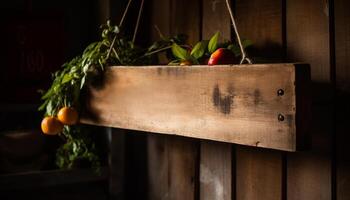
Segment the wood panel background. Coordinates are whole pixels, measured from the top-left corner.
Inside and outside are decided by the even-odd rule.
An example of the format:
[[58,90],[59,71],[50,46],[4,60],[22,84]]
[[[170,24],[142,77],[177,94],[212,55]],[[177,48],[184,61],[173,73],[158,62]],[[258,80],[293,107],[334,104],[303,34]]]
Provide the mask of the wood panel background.
[[[148,199],[171,199],[196,200],[200,199],[225,200],[233,199],[238,200],[279,200],[309,200],[350,199],[350,158],[348,141],[349,137],[348,121],[350,94],[350,26],[349,1],[345,0],[231,0],[241,37],[253,40],[254,47],[249,49],[249,54],[257,62],[310,62],[313,84],[312,94],[313,100],[310,138],[311,148],[303,152],[291,153],[202,140],[189,139],[175,136],[151,135],[147,140],[147,192]],[[215,31],[220,30],[224,39],[234,39],[225,5],[225,0],[153,0],[148,2],[149,26],[152,39],[157,39],[157,34],[152,25],[157,25],[166,36],[181,33],[189,34],[191,42],[210,37]]]

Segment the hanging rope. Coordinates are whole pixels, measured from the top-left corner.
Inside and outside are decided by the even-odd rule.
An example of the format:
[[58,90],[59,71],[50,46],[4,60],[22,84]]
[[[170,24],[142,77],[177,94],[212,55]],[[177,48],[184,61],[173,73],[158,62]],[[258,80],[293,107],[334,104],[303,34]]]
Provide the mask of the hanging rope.
[[129,9],[130,3],[131,5],[132,0],[129,0],[125,10],[124,11],[124,12],[119,24],[119,29],[121,27],[123,23],[127,13]]
[[252,62],[246,55],[245,51],[241,42],[241,39],[239,34],[238,31],[235,21],[234,16],[233,18],[233,13],[230,6],[229,0],[226,0],[226,4],[228,11],[229,12],[233,27],[235,32],[236,38],[238,42],[240,49],[242,58],[241,59],[240,64],[242,64],[246,61],[250,64],[252,64]]
[[[129,9],[130,5],[132,1],[133,0],[129,0],[127,5],[125,9],[122,17],[119,23],[119,28],[121,28],[121,26],[122,26],[127,13]],[[114,36],[116,37],[114,37],[109,49],[106,57],[106,60],[108,60],[112,51],[114,45],[117,38],[117,35]]]
[[141,16],[143,8],[144,2],[144,0],[142,0],[141,3],[139,11],[137,20],[135,28],[133,37],[132,42],[134,43],[135,41],[138,29]]

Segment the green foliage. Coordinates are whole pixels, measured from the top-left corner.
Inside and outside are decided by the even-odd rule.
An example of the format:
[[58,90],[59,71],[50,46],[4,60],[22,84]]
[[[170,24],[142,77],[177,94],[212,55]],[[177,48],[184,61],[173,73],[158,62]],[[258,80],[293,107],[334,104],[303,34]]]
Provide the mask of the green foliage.
[[[184,44],[180,45],[175,42],[173,44],[171,49],[173,54],[174,58],[169,64],[170,65],[179,65],[181,62],[186,60],[191,62],[193,64],[207,64],[206,62],[213,52],[214,52],[219,48],[225,48],[231,50],[235,55],[237,57],[241,55],[240,49],[238,44],[228,41],[221,43],[218,42],[220,34],[220,32],[216,32],[210,39],[209,41],[207,40],[203,40],[197,43],[193,48],[189,54],[188,49],[187,51],[188,47],[192,47],[189,45]],[[252,46],[253,43],[249,40],[243,40],[242,42],[243,48],[248,48],[246,47]]]
[[208,43],[208,41],[204,40],[205,41],[201,41],[197,43],[194,47],[191,52],[191,56],[192,56],[196,59],[200,59],[205,54]]
[[218,39],[220,35],[220,32],[216,32],[211,38],[209,41],[208,48],[208,50],[210,54],[214,52],[217,48],[218,43]]
[[[63,64],[62,69],[56,72],[52,75],[53,81],[51,86],[42,96],[43,103],[39,108],[40,111],[44,111],[46,116],[55,116],[61,107],[68,106],[73,106],[80,112],[80,107],[81,93],[87,85],[102,74],[107,66],[120,65],[132,66],[153,64],[158,53],[166,52],[171,65],[177,65],[184,61],[189,61],[194,64],[204,63],[217,48],[222,47],[227,48],[234,52],[237,57],[240,54],[238,45],[229,42],[218,44],[219,32],[215,33],[209,40],[204,40],[199,42],[193,47],[190,45],[186,44],[187,37],[181,34],[174,37],[165,37],[160,33],[161,40],[154,43],[149,47],[144,49],[139,47],[122,34],[120,27],[111,25],[109,21],[100,27],[102,28],[101,40],[88,45],[82,54]],[[96,145],[89,134],[85,133],[82,129],[83,125],[76,125],[72,126],[64,126],[63,132],[59,135],[66,141],[58,150],[56,156],[56,164],[61,168],[71,169],[83,161],[87,161],[93,167],[98,169],[100,165],[100,158],[98,157]],[[242,44],[246,47],[252,44],[249,40],[244,40]]]
[[175,43],[174,42],[171,49],[172,51],[174,56],[178,59],[182,61],[184,60],[188,60],[190,59],[190,55],[188,51],[185,49],[181,47]]
[[[80,112],[80,103],[81,93],[89,83],[102,74],[106,66],[117,65],[146,65],[151,63],[152,57],[156,52],[160,52],[162,45],[158,46],[153,45],[151,48],[145,49],[138,47],[132,42],[122,35],[120,28],[116,26],[112,26],[108,20],[107,24],[101,26],[102,31],[101,40],[88,45],[81,55],[74,58],[70,61],[64,64],[61,69],[53,74],[53,81],[51,87],[42,96],[43,103],[39,108],[40,111],[44,111],[46,116],[55,116],[61,107],[68,106],[73,106]],[[81,131],[82,124],[73,126],[64,126],[63,132],[59,135],[64,139],[65,144],[58,149],[56,156],[56,164],[61,168],[69,169],[77,165],[78,162],[85,161],[89,162],[93,168],[99,168],[100,164],[100,159],[96,152],[96,145],[89,135]]]
[[[240,56],[241,54],[241,52],[239,46],[234,44],[228,44],[227,49],[231,50],[235,55],[236,56]],[[253,42],[250,40],[244,39],[246,40],[242,40],[242,45],[244,49],[245,49],[253,45]]]
[[86,131],[81,131],[79,126],[75,126],[71,127],[65,126],[65,127],[62,133],[66,139],[66,143],[61,146],[57,151],[56,165],[61,168],[67,169],[71,169],[75,167],[85,167],[81,165],[84,165],[87,161],[91,167],[97,170],[101,169],[100,168],[100,160],[96,152],[97,152],[95,144],[91,139]]

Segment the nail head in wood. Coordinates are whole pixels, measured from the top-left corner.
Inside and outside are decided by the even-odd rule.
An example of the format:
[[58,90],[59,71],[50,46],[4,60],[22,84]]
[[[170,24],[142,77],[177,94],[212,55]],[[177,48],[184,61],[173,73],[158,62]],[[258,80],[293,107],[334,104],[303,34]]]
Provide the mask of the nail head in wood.
[[280,121],[284,121],[284,116],[282,114],[278,114],[278,120]]
[[279,89],[277,92],[278,97],[279,96],[283,96],[284,94],[284,90],[283,89]]

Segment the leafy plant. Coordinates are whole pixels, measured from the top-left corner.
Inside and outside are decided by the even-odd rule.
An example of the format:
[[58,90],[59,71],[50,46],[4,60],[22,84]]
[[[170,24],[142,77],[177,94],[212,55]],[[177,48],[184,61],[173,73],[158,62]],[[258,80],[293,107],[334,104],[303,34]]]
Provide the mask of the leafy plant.
[[[46,116],[56,116],[59,109],[63,107],[75,107],[79,112],[81,93],[87,84],[97,77],[102,74],[106,66],[115,65],[146,65],[151,63],[153,55],[161,50],[162,45],[146,49],[138,47],[124,36],[118,26],[112,26],[108,20],[107,24],[101,26],[102,31],[101,40],[88,45],[81,55],[74,58],[63,65],[61,70],[54,73],[52,85],[42,96],[43,103],[39,108],[40,111],[44,111]],[[100,165],[100,159],[97,154],[96,145],[89,134],[82,131],[82,125],[77,125],[69,126],[65,125],[60,135],[65,142],[57,151],[56,158],[56,164],[61,168],[69,169],[75,166],[82,161],[86,161],[90,163],[93,168],[98,169]]]
[[[194,47],[185,43],[187,37],[184,35],[178,35],[174,37],[165,37],[161,34],[161,40],[157,41],[147,48],[140,48],[122,34],[120,27],[111,25],[108,20],[107,23],[101,26],[102,31],[101,40],[88,45],[82,54],[63,64],[62,69],[52,74],[53,81],[51,86],[42,96],[43,103],[39,108],[40,111],[44,111],[46,116],[56,116],[59,110],[63,107],[73,107],[80,112],[80,106],[81,94],[87,85],[100,76],[105,70],[106,66],[119,65],[148,65],[157,61],[155,58],[158,53],[167,52],[167,56],[171,60],[170,64],[181,64],[182,61],[188,61],[192,64],[199,64],[204,62],[218,47],[224,47],[234,52],[236,56],[240,53],[237,45],[230,42],[218,44],[219,32],[216,33],[208,40],[199,41]],[[60,135],[65,143],[57,150],[56,157],[56,163],[58,167],[63,168],[70,169],[78,165],[79,162],[87,162],[97,170],[100,166],[100,159],[97,152],[97,148],[91,134],[83,130],[83,125],[78,124],[69,126],[65,125]],[[246,47],[252,44],[247,40],[242,42]]]
[[[184,45],[180,45],[175,42],[173,42],[171,50],[175,58],[168,64],[171,65],[177,65],[181,64],[181,62],[185,61],[189,61],[193,64],[207,64],[205,61],[209,58],[211,54],[219,48],[226,48],[232,51],[235,55],[236,56],[240,56],[240,49],[238,45],[229,41],[223,43],[219,43],[218,41],[220,36],[220,32],[216,32],[210,39],[208,42],[208,40],[204,40],[200,41],[195,45],[191,51],[187,51],[189,50],[183,47],[186,46]],[[243,40],[242,43],[244,48],[246,48],[252,45],[252,42],[249,40]],[[192,46],[190,45],[186,45],[187,46]]]

